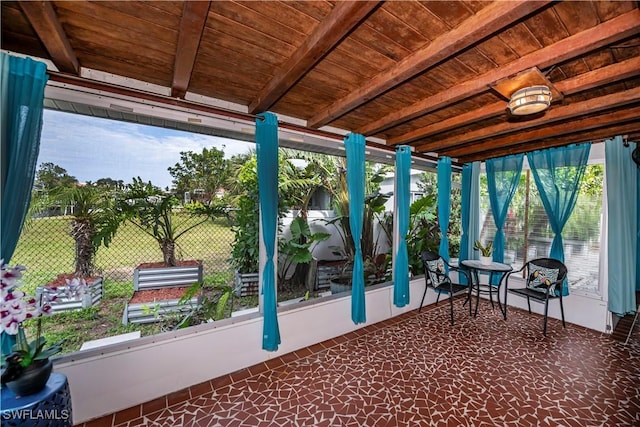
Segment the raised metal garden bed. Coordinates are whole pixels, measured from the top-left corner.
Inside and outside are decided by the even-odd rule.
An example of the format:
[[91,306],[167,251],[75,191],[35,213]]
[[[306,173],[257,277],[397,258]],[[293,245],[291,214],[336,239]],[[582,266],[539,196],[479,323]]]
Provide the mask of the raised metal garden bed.
[[127,302],[125,307],[122,322],[124,326],[130,323],[139,324],[154,323],[162,320],[162,317],[169,314],[182,313],[186,313],[201,302],[199,297],[195,297],[186,302],[179,305],[179,299],[174,299],[162,301],[156,301],[137,303],[131,303]]
[[237,297],[242,297],[247,296],[258,295],[259,291],[259,273],[248,273],[242,274],[235,271],[235,292]]
[[201,262],[197,265],[189,266],[161,267],[137,267],[134,271],[134,291],[148,289],[157,289],[165,287],[187,286],[196,283],[201,283],[203,279],[203,267]]
[[[203,267],[201,262],[188,261],[181,265],[170,267],[161,266],[141,265],[134,269],[134,299],[136,294],[156,290],[164,289],[168,291],[171,288],[187,287],[195,283],[203,283]],[[200,303],[200,297],[195,297],[187,302],[179,304],[180,298],[173,298],[153,299],[148,301],[131,303],[133,299],[126,303],[123,315],[122,322],[125,326],[129,323],[151,323],[161,321],[163,317],[169,314],[184,313]]]

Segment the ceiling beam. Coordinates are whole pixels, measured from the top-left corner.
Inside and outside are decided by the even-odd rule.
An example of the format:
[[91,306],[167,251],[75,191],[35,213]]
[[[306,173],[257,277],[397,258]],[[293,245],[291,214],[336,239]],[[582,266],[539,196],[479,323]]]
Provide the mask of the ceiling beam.
[[500,115],[506,113],[506,102],[499,101],[494,103],[442,121],[420,128],[414,130],[387,140],[388,145],[408,144],[417,140],[443,132],[449,130],[458,128],[473,123]]
[[640,75],[640,57],[634,57],[624,61],[603,67],[554,84],[556,88],[565,95],[569,95],[629,78]]
[[[632,77],[640,74],[640,57],[635,57],[625,61],[607,66],[554,84],[556,88],[565,96]],[[414,130],[387,140],[388,145],[406,144],[449,130],[457,128],[506,113],[506,102],[499,101],[484,107]]]
[[[491,138],[482,144],[482,150],[486,152],[491,152],[493,157],[493,151],[510,146],[529,143],[549,138],[556,138],[572,134],[572,133],[581,132],[612,126],[631,121],[636,121],[640,114],[640,105],[636,107],[613,111],[598,115],[560,123],[553,126],[545,126],[516,134],[510,135],[500,138]],[[453,158],[462,157],[477,153],[478,149],[478,145],[469,145],[464,147],[443,151],[442,154]],[[640,122],[637,127],[640,128]]]
[[506,78],[533,67],[537,67],[541,69],[573,59],[591,51],[640,33],[640,9],[635,9],[631,11],[582,32],[570,36],[544,48],[535,51],[497,69],[488,72],[474,79],[463,82],[433,96],[429,97],[366,125],[355,131],[365,135],[373,135],[383,130],[400,124],[446,106],[452,103],[471,97],[487,90],[491,84],[501,79]]
[[367,16],[380,5],[381,1],[340,1],[322,22],[321,21],[288,60],[279,67],[272,78],[249,105],[249,112],[253,114],[262,112],[269,109],[283,96],[308,72]]
[[188,88],[197,53],[205,26],[211,1],[186,1],[183,5],[183,11],[179,28],[179,35],[176,49],[171,92],[171,97],[184,98]]
[[445,149],[473,143],[490,137],[494,138],[501,135],[522,131],[539,126],[547,126],[559,121],[564,121],[629,104],[640,100],[640,86],[632,89],[603,96],[551,109],[543,116],[531,120],[520,122],[505,122],[446,138],[420,145],[416,149],[420,152],[441,151]]
[[465,157],[458,158],[458,162],[462,164],[477,161],[483,161],[489,158],[493,158],[522,153],[530,152],[542,149],[562,146],[589,141],[594,141],[611,138],[617,135],[631,134],[640,131],[640,123],[628,123],[609,127],[609,126],[596,130],[590,130],[569,135],[565,137],[557,138],[551,138],[538,141],[534,144],[520,144],[499,149],[495,149],[488,152],[477,152]]
[[318,113],[307,122],[310,127],[321,127],[333,121],[343,115],[389,90],[477,43],[489,36],[511,25],[515,22],[550,3],[546,1],[520,1],[496,2],[484,8],[450,31],[441,35],[421,49],[404,58],[395,65],[379,74],[349,94]]
[[76,75],[80,75],[80,64],[61,25],[56,13],[53,8],[52,3],[48,1],[23,1],[18,3],[23,12],[49,54],[52,61],[61,72],[70,73]]

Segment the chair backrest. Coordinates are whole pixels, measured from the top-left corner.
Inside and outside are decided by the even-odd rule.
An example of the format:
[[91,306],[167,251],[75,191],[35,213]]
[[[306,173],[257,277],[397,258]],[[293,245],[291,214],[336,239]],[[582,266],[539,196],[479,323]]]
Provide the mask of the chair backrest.
[[434,288],[449,280],[447,271],[445,267],[445,263],[441,256],[429,251],[425,251],[420,255],[424,266],[425,274],[428,278],[430,283]]
[[526,272],[527,288],[543,293],[548,292],[550,296],[555,296],[560,295],[562,289],[556,289],[558,284],[561,286],[567,275],[567,267],[559,260],[551,258],[538,258],[527,262]]

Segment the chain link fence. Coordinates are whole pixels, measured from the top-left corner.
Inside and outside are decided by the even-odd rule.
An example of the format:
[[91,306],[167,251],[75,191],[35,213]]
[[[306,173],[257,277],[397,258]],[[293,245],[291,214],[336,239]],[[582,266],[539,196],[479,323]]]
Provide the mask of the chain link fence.
[[[74,273],[74,241],[70,234],[71,216],[60,215],[30,219],[25,225],[10,264],[24,264],[28,269],[24,277],[25,289],[32,290],[37,286],[46,284],[61,274]],[[108,247],[100,247],[95,258],[96,275],[103,276],[105,284],[105,294],[125,297],[133,295],[133,270],[141,263],[162,262],[162,253],[157,242],[150,236],[131,224],[125,224],[119,228],[115,237]],[[229,262],[234,236],[229,219],[219,218],[204,223],[190,230],[180,237],[176,244],[178,260],[202,260],[205,284],[233,284],[233,270]],[[174,214],[179,220],[188,221],[187,215]]]

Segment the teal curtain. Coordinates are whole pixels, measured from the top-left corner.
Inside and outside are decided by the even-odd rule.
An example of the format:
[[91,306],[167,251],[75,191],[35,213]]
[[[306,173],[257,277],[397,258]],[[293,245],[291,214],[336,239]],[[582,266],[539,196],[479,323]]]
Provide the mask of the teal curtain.
[[397,211],[397,235],[399,240],[394,261],[394,305],[398,307],[403,307],[409,303],[408,252],[406,238],[409,226],[410,196],[410,182],[411,154],[410,147],[406,146],[399,146],[396,153],[396,169],[395,173],[396,181],[396,191],[395,191]]
[[480,237],[480,220],[481,222],[480,213],[480,180],[481,162],[476,161],[471,164],[471,178],[469,200],[470,198],[469,230],[468,237],[469,235],[469,240],[467,244],[467,252],[469,259],[474,259],[473,253],[475,255],[474,246],[475,241]]
[[[585,171],[589,155],[591,143],[575,145],[536,151],[526,155],[538,190],[552,229],[555,235],[551,247],[549,256],[564,262],[564,252],[562,236],[562,231],[575,206],[581,181]],[[562,287],[562,295],[569,295],[568,283],[566,279]]]
[[[469,258],[469,245],[470,221],[472,182],[472,163],[465,163],[462,167],[461,192],[461,221],[462,231],[460,245],[459,261],[468,260]],[[467,278],[463,273],[459,278],[460,283],[467,284]]]
[[366,322],[364,280],[364,270],[361,243],[364,210],[365,176],[365,139],[363,135],[351,133],[345,137],[345,142],[347,166],[347,181],[349,200],[349,222],[355,249],[354,261],[352,277],[352,319],[355,324]]
[[[495,225],[497,230],[493,242],[494,249],[493,254],[493,260],[502,263],[504,260],[505,238],[503,229],[506,221],[509,207],[518,185],[522,169],[524,154],[500,157],[486,160],[486,165],[489,199]],[[499,275],[492,275],[492,284],[497,285],[500,279]]]
[[438,158],[437,173],[437,183],[438,191],[437,195],[438,201],[438,221],[441,233],[441,239],[439,249],[439,253],[442,258],[448,262],[450,260],[449,255],[449,244],[447,235],[449,223],[449,219],[451,208],[450,204],[451,198],[451,158],[444,156]]
[[1,228],[0,258],[9,264],[17,244],[30,202],[40,144],[44,91],[47,80],[46,67],[44,63],[25,58],[20,58],[2,53],[0,57],[1,119],[1,153],[0,192],[2,207],[0,216]]
[[[1,132],[0,155],[0,197],[2,209],[0,211],[0,258],[9,264],[14,253],[30,203],[38,156],[42,124],[44,89],[48,78],[45,63],[0,53],[0,124]],[[10,354],[16,336],[0,333],[0,350],[2,355]]]
[[278,121],[275,115],[267,112],[258,115],[256,119],[256,145],[259,197],[261,213],[262,234],[266,255],[266,262],[263,270],[262,283],[262,291],[264,299],[263,349],[269,351],[276,351],[281,341],[277,316],[277,311],[274,255],[275,251],[275,241],[278,216]]
[[618,136],[605,142],[605,159],[606,187],[608,214],[608,248],[607,252],[608,262],[608,310],[621,316],[635,312],[637,303],[634,292],[638,289],[638,230],[639,212],[638,205],[639,199],[638,192],[640,188],[640,173],[638,168],[632,160],[631,154],[634,146],[624,147],[622,138]]

